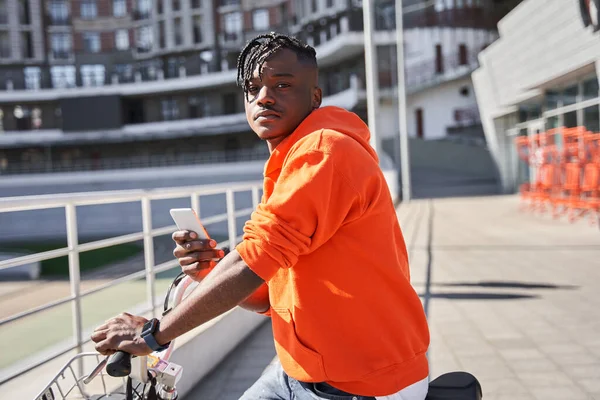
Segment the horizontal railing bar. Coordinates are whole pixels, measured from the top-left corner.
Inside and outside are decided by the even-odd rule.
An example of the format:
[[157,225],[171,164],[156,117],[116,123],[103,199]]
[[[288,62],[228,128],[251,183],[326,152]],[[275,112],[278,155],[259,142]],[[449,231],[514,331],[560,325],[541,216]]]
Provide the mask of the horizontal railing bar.
[[145,269],[137,272],[130,274],[124,276],[105,283],[94,288],[81,293],[80,296],[82,298],[98,292],[107,288],[113,286],[140,278],[145,276]]
[[40,366],[61,356],[77,348],[77,345],[74,344],[67,347],[49,355],[33,363],[23,367],[19,369],[15,372],[5,377],[0,377],[0,386],[7,382],[24,374]]
[[1,270],[33,262],[43,261],[45,260],[63,256],[68,255],[69,251],[68,247],[53,250],[17,257],[6,260],[0,261],[0,270]]
[[83,252],[112,246],[136,241],[143,239],[143,232],[134,233],[100,240],[77,245],[79,253]]
[[12,315],[0,321],[0,326],[26,317],[55,307],[69,302],[73,301],[73,297],[69,296],[69,297],[64,298],[39,306],[17,314]]
[[179,266],[178,261],[178,260],[174,259],[176,260],[172,260],[156,265],[153,270],[155,274],[157,274],[174,268],[175,267]]
[[8,197],[0,198],[0,212],[9,212],[62,207],[68,204],[73,204],[77,206],[88,205],[109,204],[138,201],[144,197],[148,197],[152,200],[176,198],[181,197],[185,197],[195,193],[200,196],[219,194],[224,193],[228,190],[236,192],[247,191],[256,186],[260,186],[261,182],[246,182],[238,184],[220,184],[185,187],[127,190],[123,190],[96,192],[86,192],[29,196]]
[[151,231],[151,235],[154,237],[163,235],[170,234],[177,230],[177,226],[175,225],[172,225],[163,227],[159,228],[156,228]]
[[235,212],[235,216],[236,218],[250,215],[254,210],[254,208],[252,207],[244,209],[240,210],[239,210]]
[[223,213],[225,214],[221,214],[205,218],[201,217],[200,218],[203,225],[208,225],[220,222],[226,221],[227,219],[227,214]]

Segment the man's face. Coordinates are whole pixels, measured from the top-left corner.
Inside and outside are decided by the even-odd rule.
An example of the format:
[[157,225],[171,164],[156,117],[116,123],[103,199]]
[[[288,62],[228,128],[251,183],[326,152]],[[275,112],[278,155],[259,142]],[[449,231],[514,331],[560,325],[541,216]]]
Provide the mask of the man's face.
[[317,71],[315,67],[299,61],[295,52],[285,48],[278,51],[264,62],[262,70],[262,81],[259,77],[258,67],[253,72],[252,78],[248,83],[245,98],[245,107],[247,119],[250,126],[260,139],[267,141],[271,150],[275,147],[293,131],[312,110],[319,107],[321,102],[321,91],[317,86]]

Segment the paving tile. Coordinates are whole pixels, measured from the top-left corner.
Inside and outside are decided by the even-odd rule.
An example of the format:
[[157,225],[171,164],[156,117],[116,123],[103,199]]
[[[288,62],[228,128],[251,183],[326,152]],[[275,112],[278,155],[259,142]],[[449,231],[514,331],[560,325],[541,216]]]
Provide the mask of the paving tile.
[[579,387],[574,385],[566,386],[560,386],[552,385],[551,387],[541,388],[533,388],[532,392],[536,400],[589,400],[589,395],[582,391]]

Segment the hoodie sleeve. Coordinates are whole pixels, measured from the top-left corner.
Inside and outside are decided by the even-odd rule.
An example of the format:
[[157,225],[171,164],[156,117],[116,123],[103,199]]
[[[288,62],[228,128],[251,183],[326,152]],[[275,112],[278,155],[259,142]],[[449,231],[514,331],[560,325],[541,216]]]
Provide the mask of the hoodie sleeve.
[[359,211],[361,202],[360,195],[342,170],[336,166],[331,154],[317,149],[294,156],[290,154],[283,167],[272,194],[266,201],[261,202],[244,227],[243,241],[237,246],[238,252],[250,268],[265,281],[269,281],[280,268],[289,268],[295,265],[299,256],[312,252],[329,239],[352,214]]

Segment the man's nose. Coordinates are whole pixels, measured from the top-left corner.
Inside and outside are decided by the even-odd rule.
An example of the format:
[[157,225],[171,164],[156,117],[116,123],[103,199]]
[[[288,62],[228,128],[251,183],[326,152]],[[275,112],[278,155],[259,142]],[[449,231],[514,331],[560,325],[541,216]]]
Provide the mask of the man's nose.
[[271,92],[267,86],[263,86],[260,90],[257,97],[257,103],[260,105],[266,105],[266,104],[270,105],[274,104],[275,100]]

